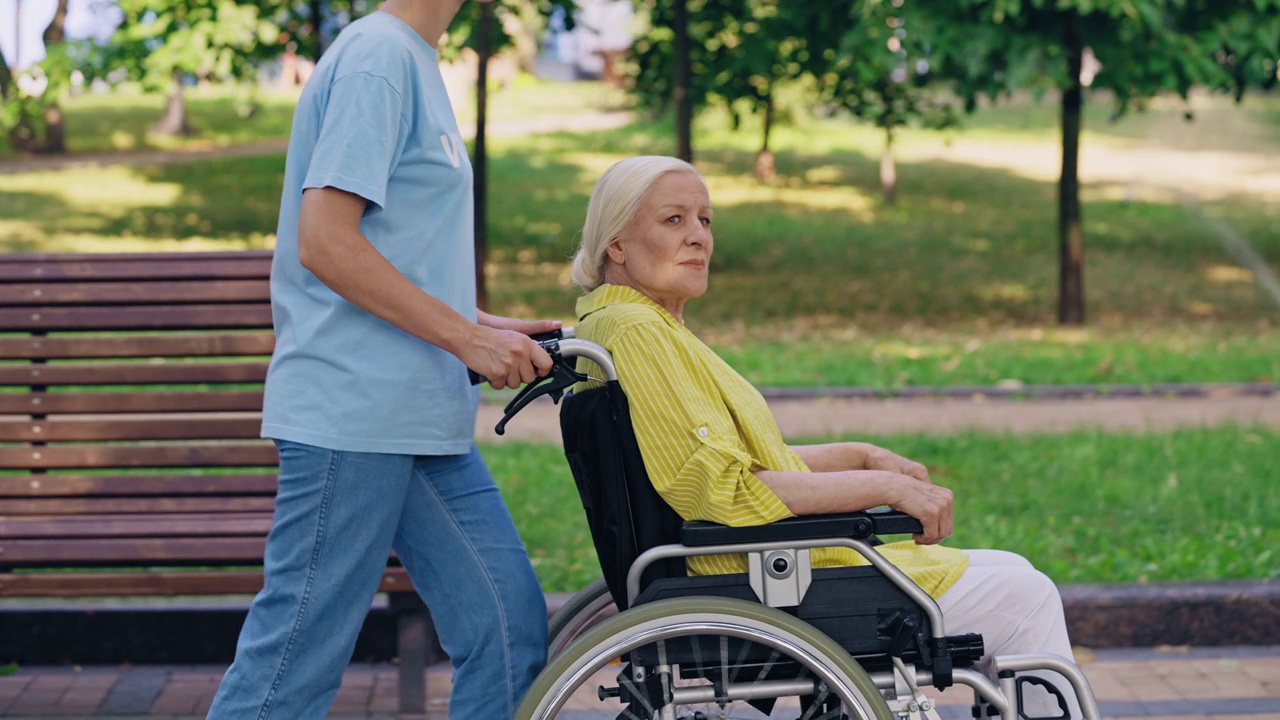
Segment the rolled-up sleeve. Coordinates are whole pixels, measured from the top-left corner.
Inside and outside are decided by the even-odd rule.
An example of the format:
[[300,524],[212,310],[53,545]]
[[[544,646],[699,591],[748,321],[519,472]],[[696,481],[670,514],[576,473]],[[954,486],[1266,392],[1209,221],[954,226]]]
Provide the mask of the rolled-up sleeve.
[[732,415],[723,399],[711,372],[673,329],[659,321],[632,326],[616,337],[610,349],[630,405],[633,424],[649,478],[665,501],[685,520],[706,520],[733,526],[758,525],[793,516],[775,494],[752,473],[762,465],[745,450]]

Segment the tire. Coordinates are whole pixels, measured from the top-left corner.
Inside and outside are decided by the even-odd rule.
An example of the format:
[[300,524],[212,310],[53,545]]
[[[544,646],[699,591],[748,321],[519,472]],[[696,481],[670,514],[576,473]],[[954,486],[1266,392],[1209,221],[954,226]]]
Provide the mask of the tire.
[[617,614],[617,609],[604,579],[600,578],[590,584],[570,598],[552,618],[549,626],[548,639],[548,657],[553,658],[584,632],[605,619]]
[[[892,720],[887,704],[866,673],[834,640],[794,616],[757,603],[719,597],[684,597],[645,604],[614,616],[586,632],[555,656],[535,681],[515,715],[518,720],[601,720],[628,717],[653,719],[702,716],[718,718],[797,717],[796,709],[820,706],[825,711],[810,716],[856,720]],[[784,698],[775,715],[762,715],[746,699]],[[665,664],[634,666],[627,661],[650,656],[664,658]],[[674,710],[659,710],[673,697]],[[719,699],[726,704],[714,701],[721,688],[728,688]],[[680,654],[700,659],[679,661]],[[738,665],[744,657],[752,667]]]

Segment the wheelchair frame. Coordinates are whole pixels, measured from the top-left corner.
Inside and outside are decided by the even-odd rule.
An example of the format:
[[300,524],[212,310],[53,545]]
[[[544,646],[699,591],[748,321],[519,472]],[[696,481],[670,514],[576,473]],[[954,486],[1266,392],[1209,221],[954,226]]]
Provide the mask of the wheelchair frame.
[[[633,561],[626,575],[626,609],[601,623],[614,601],[605,580],[597,581],[573,597],[551,622],[549,664],[516,712],[519,720],[552,718],[573,692],[566,685],[584,681],[585,667],[621,656],[639,659],[641,649],[666,648],[678,632],[690,632],[695,653],[701,637],[712,631],[745,643],[797,654],[811,677],[801,680],[766,680],[746,685],[718,682],[694,688],[675,688],[669,678],[658,683],[662,705],[643,702],[648,718],[676,720],[675,705],[685,702],[761,701],[771,694],[814,697],[824,690],[839,697],[839,709],[817,717],[842,718],[848,710],[863,718],[938,718],[932,703],[919,688],[931,686],[943,689],[955,681],[975,691],[975,713],[1004,720],[1021,720],[1019,672],[1044,669],[1057,672],[1069,682],[1086,720],[1101,718],[1087,679],[1075,663],[1053,654],[1018,654],[991,658],[998,682],[973,669],[951,666],[948,641],[945,631],[945,620],[935,600],[873,548],[877,535],[919,531],[919,522],[899,513],[876,510],[837,516],[808,516],[757,527],[733,528],[702,522],[684,524],[678,542],[647,548]],[[808,623],[784,611],[801,605],[814,580],[808,551],[821,547],[847,547],[857,552],[925,616],[931,652],[922,649],[917,655],[923,664],[907,665],[901,647],[876,663],[889,668],[868,673],[839,643]],[[744,601],[701,596],[646,600],[642,579],[648,569],[661,561],[718,554],[746,554],[749,568],[746,580],[761,610]],[[556,395],[584,377],[575,372],[571,360],[580,356],[594,362],[611,382],[617,382],[617,371],[607,350],[597,344],[574,338],[570,327],[562,338],[541,339],[557,366],[540,392],[531,384],[508,407],[503,424],[539,394]],[[639,687],[671,673],[669,663],[661,662],[649,667],[628,665],[619,676],[619,687],[599,689],[601,699],[612,693],[639,697]],[[680,619],[677,631],[662,617],[668,609]],[[832,708],[829,700],[811,707]],[[625,710],[618,718],[639,717]]]

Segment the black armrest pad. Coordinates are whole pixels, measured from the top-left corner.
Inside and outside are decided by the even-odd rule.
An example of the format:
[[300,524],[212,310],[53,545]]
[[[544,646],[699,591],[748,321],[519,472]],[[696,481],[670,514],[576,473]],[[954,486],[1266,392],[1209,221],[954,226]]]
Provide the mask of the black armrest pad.
[[777,542],[842,537],[864,540],[876,535],[921,533],[923,529],[919,521],[906,514],[884,508],[876,508],[868,511],[843,514],[802,516],[760,526],[744,527],[733,527],[702,521],[687,523],[681,528],[681,541],[683,545],[692,547],[762,542]]

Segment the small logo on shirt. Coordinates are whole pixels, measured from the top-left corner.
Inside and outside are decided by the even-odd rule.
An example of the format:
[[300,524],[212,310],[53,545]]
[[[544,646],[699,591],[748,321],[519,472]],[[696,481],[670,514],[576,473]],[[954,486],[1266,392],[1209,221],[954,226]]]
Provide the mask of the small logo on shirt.
[[466,151],[465,145],[459,134],[441,134],[440,140],[446,154],[454,168],[461,167],[462,158],[465,157]]

